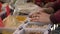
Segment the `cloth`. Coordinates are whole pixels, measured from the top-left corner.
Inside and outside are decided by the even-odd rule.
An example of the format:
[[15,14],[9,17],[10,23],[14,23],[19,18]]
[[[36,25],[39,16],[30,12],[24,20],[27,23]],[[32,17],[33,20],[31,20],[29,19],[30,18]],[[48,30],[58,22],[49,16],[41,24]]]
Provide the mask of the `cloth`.
[[54,2],[55,3],[51,6],[55,11],[55,12],[60,9],[60,2],[56,2],[58,1]]
[[50,18],[51,20],[54,24],[59,23],[60,23],[60,10],[57,11],[57,12],[52,15],[51,16]]
[[49,33],[51,34],[60,34],[60,27],[59,27],[54,30]]
[[54,10],[54,14],[53,15],[52,14],[50,18],[51,20],[54,24],[59,23],[60,23],[60,1],[58,0],[51,6]]

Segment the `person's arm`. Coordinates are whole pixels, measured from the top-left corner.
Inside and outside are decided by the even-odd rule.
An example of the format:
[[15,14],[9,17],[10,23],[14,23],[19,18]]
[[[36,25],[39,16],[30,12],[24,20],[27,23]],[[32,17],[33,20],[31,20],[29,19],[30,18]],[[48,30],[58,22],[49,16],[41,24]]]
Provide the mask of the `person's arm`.
[[54,6],[50,6],[56,11],[60,9],[60,3],[58,2],[56,2],[52,5]]
[[52,23],[56,24],[60,23],[60,10],[57,11],[57,12],[52,15],[45,13],[44,10],[40,10],[39,12],[36,12],[30,15],[30,17],[31,15],[30,20],[34,22],[46,23]]
[[57,11],[57,12],[50,16],[50,20],[53,21],[51,22],[55,24],[60,23],[60,10]]
[[59,8],[60,10],[60,2],[54,1],[56,2],[50,2],[45,5],[44,8],[49,8],[50,7],[54,9],[54,14]]

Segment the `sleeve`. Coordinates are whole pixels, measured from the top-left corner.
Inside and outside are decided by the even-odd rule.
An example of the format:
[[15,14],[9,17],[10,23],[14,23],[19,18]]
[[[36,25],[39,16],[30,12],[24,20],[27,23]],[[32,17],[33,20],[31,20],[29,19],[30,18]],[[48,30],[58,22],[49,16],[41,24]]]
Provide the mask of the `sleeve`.
[[60,10],[57,11],[57,12],[50,16],[50,20],[55,24],[60,23]]
[[53,11],[58,11],[56,10],[60,9],[60,2],[54,2],[54,3],[51,7],[55,10]]
[[54,14],[59,8],[60,10],[60,2],[51,2],[47,3],[44,7],[45,8],[49,8],[50,7],[54,9],[54,13],[53,11]]

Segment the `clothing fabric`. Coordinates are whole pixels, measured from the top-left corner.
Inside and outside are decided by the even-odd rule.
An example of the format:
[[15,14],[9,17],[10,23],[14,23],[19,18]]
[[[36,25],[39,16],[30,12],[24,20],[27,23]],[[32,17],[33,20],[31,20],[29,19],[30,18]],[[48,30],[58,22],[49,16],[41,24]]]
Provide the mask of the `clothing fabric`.
[[60,23],[60,1],[56,2],[51,6],[51,7],[55,10],[53,16],[52,14],[50,18],[51,20],[54,24],[59,23]]
[[54,30],[49,33],[51,34],[60,34],[60,27],[59,27]]
[[43,2],[44,5],[49,2],[53,2],[57,0],[35,0],[35,4],[37,4],[39,6],[43,5],[42,4]]
[[60,23],[60,10],[57,11],[57,12],[52,15],[51,16],[50,18],[51,20],[54,24],[59,23]]

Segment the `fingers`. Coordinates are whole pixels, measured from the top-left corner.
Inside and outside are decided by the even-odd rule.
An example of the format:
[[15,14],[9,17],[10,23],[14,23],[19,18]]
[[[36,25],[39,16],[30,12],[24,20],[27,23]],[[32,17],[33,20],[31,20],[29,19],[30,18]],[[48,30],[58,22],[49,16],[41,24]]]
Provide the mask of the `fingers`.
[[39,21],[39,17],[36,17],[29,19],[33,22],[38,22]]
[[28,15],[31,17],[34,15],[38,15],[42,13],[43,13],[44,10],[42,9],[36,12],[34,12]]
[[29,18],[38,17],[41,15],[36,13],[31,15],[30,14]]

